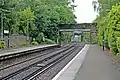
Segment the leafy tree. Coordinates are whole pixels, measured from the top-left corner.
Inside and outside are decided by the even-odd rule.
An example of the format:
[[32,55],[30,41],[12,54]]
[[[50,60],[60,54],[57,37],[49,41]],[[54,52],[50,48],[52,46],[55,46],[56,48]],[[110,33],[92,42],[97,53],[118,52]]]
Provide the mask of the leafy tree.
[[[32,37],[32,39],[34,38],[40,43],[43,41],[37,39],[42,37],[39,36],[41,36],[47,39],[49,43],[50,40],[48,39],[50,39],[56,42],[57,40],[58,34],[57,36],[58,30],[58,24],[67,23],[75,23],[74,16],[72,12],[72,8],[68,7],[68,0],[6,0],[0,0],[0,10],[2,9],[10,11],[8,12],[10,13],[5,13],[4,18],[4,28],[7,29],[9,28],[11,34],[22,34],[26,35],[26,34]],[[3,2],[3,1],[4,1],[4,5]],[[42,33],[43,35],[40,34]]]
[[33,11],[29,8],[27,8],[25,9],[24,10],[19,12],[20,14],[20,23],[22,24],[19,24],[24,26],[20,27],[23,31],[24,33],[25,34],[26,34],[31,30],[33,29],[29,29],[32,27],[29,27],[29,24],[36,19],[35,18],[34,12],[31,12]]
[[[98,38],[100,44],[102,44],[103,40],[103,36],[105,36],[105,40],[104,38],[105,42],[105,47],[106,45],[109,49],[110,47],[110,49],[115,55],[119,53],[120,53],[119,51],[119,47],[120,43],[119,44],[120,31],[119,33],[120,29],[120,26],[119,28],[120,24],[120,15],[119,17],[120,13],[119,10],[120,12],[120,6],[118,5],[114,5],[116,6],[112,6],[112,9],[106,14],[107,15],[103,17],[99,17],[97,20],[98,24],[98,36],[99,40]],[[104,35],[103,33],[104,31]]]

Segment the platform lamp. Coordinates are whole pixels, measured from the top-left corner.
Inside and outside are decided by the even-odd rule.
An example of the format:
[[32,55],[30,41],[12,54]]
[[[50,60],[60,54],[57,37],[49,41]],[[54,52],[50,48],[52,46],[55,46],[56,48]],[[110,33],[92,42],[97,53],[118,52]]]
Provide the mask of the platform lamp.
[[104,40],[105,42],[104,37],[104,27],[103,30],[103,51],[104,49]]
[[2,9],[0,10],[1,16],[1,40],[3,40],[3,13]]

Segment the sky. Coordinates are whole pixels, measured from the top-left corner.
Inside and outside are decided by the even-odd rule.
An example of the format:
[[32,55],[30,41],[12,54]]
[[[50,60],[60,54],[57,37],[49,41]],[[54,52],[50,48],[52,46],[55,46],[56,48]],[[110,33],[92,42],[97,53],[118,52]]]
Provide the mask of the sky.
[[97,13],[95,12],[94,11],[94,7],[93,9],[92,2],[94,0],[75,0],[75,4],[78,6],[75,8],[75,12],[74,12],[77,18],[77,20],[76,18],[77,23],[91,23],[96,17]]

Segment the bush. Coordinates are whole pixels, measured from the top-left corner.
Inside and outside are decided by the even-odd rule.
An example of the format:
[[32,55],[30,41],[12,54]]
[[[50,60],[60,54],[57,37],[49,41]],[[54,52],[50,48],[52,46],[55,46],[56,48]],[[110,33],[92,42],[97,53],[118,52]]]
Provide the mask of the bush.
[[120,57],[120,53],[117,53],[117,56]]
[[117,40],[116,44],[117,43],[118,54],[120,54],[120,37],[118,37]]
[[5,47],[5,42],[2,40],[0,40],[0,49],[4,49]]
[[45,44],[55,44],[55,42],[50,39],[45,39]]
[[114,54],[115,56],[118,52],[117,46],[116,42],[116,39],[113,37],[108,39],[111,39],[109,41],[110,49]]
[[38,42],[34,41],[30,44],[34,45],[38,45]]
[[38,43],[34,38],[33,41],[30,43],[33,45],[38,45]]
[[22,47],[23,45],[23,47],[27,46],[27,43],[23,43]]
[[9,47],[14,48],[17,46],[14,44]]
[[39,33],[36,39],[37,42],[39,43],[43,43],[44,41],[44,34],[43,33]]

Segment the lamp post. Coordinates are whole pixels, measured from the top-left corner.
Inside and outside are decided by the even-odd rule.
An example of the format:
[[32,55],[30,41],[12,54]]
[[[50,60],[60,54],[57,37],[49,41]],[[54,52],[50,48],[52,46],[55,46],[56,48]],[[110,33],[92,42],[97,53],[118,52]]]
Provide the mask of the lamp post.
[[[1,8],[0,7],[1,19],[1,38],[3,41],[4,35],[4,13],[8,13],[11,12],[5,9]],[[2,0],[2,6],[4,6],[4,0]]]
[[1,10],[1,40],[3,40],[3,14]]
[[[3,40],[3,36],[4,32],[3,27],[3,18],[4,12],[3,14],[4,10],[1,8],[0,7],[1,17],[1,40]],[[2,7],[4,4],[4,0],[2,0]]]
[[26,37],[27,39],[27,43],[29,39],[29,21],[28,19],[27,24],[26,35],[27,35]]
[[103,51],[104,49],[104,40],[105,42],[104,37],[104,27],[103,30]]

